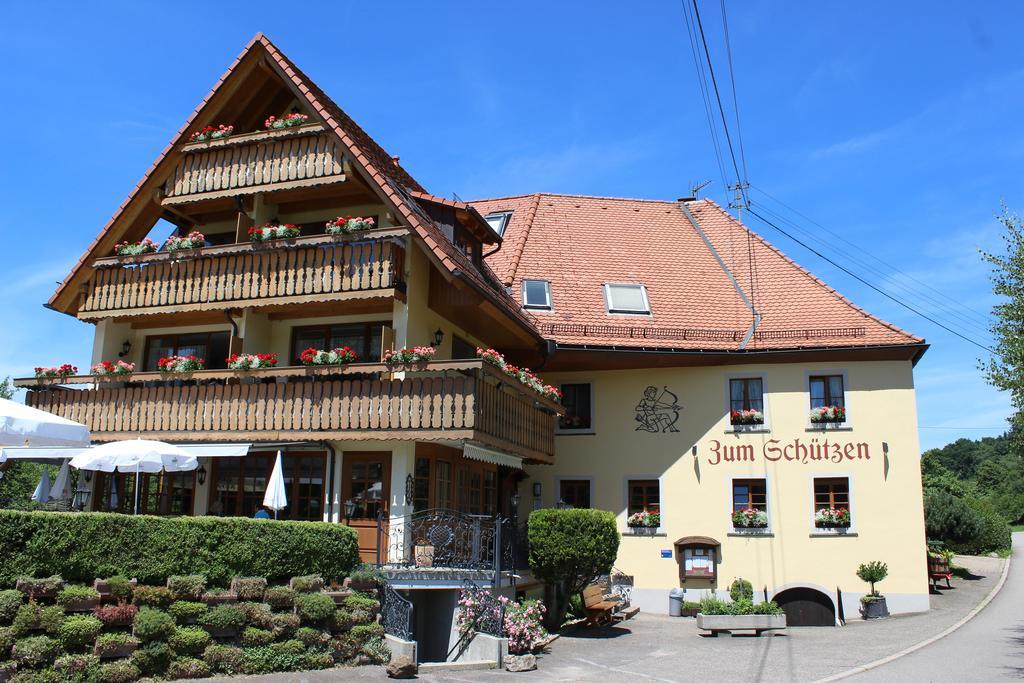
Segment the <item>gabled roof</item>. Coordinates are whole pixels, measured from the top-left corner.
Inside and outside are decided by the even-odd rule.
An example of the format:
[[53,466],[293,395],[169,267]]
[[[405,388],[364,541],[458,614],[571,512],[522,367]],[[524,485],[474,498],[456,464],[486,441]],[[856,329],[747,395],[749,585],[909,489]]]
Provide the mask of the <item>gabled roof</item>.
[[89,272],[88,263],[95,258],[108,255],[116,242],[122,238],[133,207],[139,210],[149,201],[149,196],[175,167],[181,145],[187,141],[188,131],[201,121],[213,101],[222,106],[241,63],[265,58],[267,63],[323,121],[326,128],[334,132],[345,146],[353,161],[353,165],[385,203],[390,204],[407,223],[442,270],[461,279],[498,305],[506,314],[539,340],[539,336],[528,318],[510,296],[500,287],[485,265],[482,272],[447,238],[429,216],[415,203],[412,193],[426,193],[422,186],[386,152],[262,33],[257,33],[194,111],[99,234],[47,304],[52,307],[74,295],[73,283]]
[[[511,210],[502,250],[488,258],[492,268],[520,301],[523,279],[549,280],[553,311],[531,313],[542,334],[562,345],[656,349],[737,350],[753,321],[752,313],[735,288],[738,284],[763,318],[746,351],[920,345],[924,341],[864,311],[797,264],[709,199],[684,204],[709,242],[694,228],[679,202],[550,194],[536,194],[472,201],[482,214]],[[633,283],[646,285],[652,315],[620,315],[607,313],[603,288],[604,283]]]

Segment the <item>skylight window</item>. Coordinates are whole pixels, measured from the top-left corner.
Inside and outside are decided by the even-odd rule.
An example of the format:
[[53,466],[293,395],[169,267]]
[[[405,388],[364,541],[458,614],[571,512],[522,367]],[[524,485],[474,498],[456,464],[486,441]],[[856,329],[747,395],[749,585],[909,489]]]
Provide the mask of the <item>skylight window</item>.
[[523,302],[523,307],[529,309],[552,310],[549,281],[539,280],[524,280],[522,284]]
[[486,215],[485,220],[490,226],[499,236],[503,236],[506,229],[512,213],[510,212],[502,212]]
[[609,313],[622,314],[641,314],[645,315],[651,313],[649,302],[645,286],[638,284],[604,284],[607,309]]

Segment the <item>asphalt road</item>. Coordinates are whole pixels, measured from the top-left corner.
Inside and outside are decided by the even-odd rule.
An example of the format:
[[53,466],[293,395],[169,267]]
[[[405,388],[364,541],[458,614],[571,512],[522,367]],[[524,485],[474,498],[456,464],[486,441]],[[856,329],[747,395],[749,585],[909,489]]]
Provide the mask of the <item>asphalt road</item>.
[[1013,533],[1013,556],[1006,582],[994,600],[970,621],[949,635],[913,653],[848,680],[859,683],[908,682],[942,682],[1019,680],[1024,679],[1024,532]]

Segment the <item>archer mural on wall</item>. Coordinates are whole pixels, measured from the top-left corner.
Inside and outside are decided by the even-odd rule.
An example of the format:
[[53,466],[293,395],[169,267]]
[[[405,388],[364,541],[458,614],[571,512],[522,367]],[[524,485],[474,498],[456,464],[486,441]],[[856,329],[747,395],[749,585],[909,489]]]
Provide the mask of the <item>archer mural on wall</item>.
[[678,403],[678,396],[671,391],[665,386],[659,396],[657,388],[649,385],[644,391],[643,397],[635,409],[636,413],[635,419],[639,424],[634,431],[644,431],[652,433],[679,432],[675,426],[682,408]]

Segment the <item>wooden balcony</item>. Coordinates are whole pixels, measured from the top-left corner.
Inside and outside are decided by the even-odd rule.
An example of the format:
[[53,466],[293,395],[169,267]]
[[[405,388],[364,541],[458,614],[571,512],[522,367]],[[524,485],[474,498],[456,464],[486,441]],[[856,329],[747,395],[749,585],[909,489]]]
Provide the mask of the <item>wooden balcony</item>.
[[[26,404],[86,424],[97,442],[141,437],[172,441],[394,440],[468,440],[538,462],[551,462],[554,454],[554,427],[559,406],[479,360],[433,362],[416,366],[399,378],[382,364],[356,364],[340,367],[292,367],[245,373],[226,371],[195,371],[181,387],[157,373],[136,373],[126,385],[114,388],[101,383],[95,388],[79,390],[64,385],[92,384],[91,376],[74,377],[46,387],[34,379],[18,379],[15,385],[28,388]],[[241,376],[258,378],[260,383],[246,383]]]
[[84,320],[157,314],[220,310],[243,306],[260,307],[357,299],[390,298],[403,293],[404,250],[399,239],[405,234],[405,229],[383,229],[365,233],[361,236],[319,236],[254,244],[239,244],[170,253],[162,252],[133,257],[113,257],[94,261],[95,274],[83,293],[77,316]]
[[183,158],[164,186],[163,204],[173,205],[252,193],[345,182],[343,146],[334,136],[327,135],[319,123],[292,128],[233,135],[227,138],[186,144],[182,149]]

